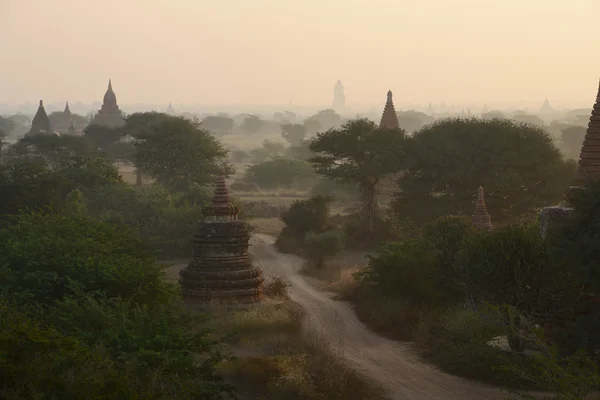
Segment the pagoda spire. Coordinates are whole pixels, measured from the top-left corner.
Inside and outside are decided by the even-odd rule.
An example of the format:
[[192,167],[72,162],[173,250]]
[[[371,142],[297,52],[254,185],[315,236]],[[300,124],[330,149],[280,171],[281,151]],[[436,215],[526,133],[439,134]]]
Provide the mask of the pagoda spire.
[[28,134],[32,134],[45,133],[49,134],[52,133],[51,123],[47,114],[44,107],[42,99],[40,100],[38,109],[32,121],[31,129]]
[[398,129],[399,125],[398,118],[394,106],[392,97],[393,97],[391,89],[387,94],[387,98],[380,124],[380,128],[389,129]]
[[66,105],[65,107],[64,114],[68,116],[72,116],[70,115],[72,114],[70,110],[68,101],[66,101]]
[[493,229],[491,218],[488,212],[485,204],[484,195],[484,190],[481,185],[478,190],[478,194],[474,212],[472,216],[472,223],[475,228],[482,230],[489,231]]
[[587,130],[582,146],[577,168],[575,180],[576,186],[582,187],[592,181],[600,179],[600,80],[595,103],[593,106]]

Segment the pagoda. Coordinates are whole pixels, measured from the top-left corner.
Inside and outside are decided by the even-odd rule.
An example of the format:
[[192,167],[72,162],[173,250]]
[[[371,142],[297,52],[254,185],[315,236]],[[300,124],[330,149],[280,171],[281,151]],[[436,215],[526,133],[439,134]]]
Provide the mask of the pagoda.
[[40,100],[38,109],[32,121],[31,128],[27,135],[32,135],[37,134],[44,133],[48,134],[53,133],[51,126],[50,120],[45,110],[42,99]]
[[334,93],[332,105],[332,108],[337,111],[341,111],[345,110],[346,104],[345,92],[344,87],[340,79],[338,79],[334,87]]
[[480,230],[489,231],[493,230],[493,226],[491,220],[491,218],[488,212],[485,204],[484,195],[484,190],[481,185],[478,190],[478,194],[474,212],[471,219],[474,227]]
[[595,181],[600,179],[600,82],[595,103],[593,106],[586,134],[583,142],[575,178],[575,186],[583,186],[590,181]]
[[390,89],[387,94],[387,99],[382,116],[380,124],[380,128],[389,129],[399,129],[399,123],[397,115],[394,106],[392,98],[392,93]]
[[261,301],[263,277],[261,269],[253,265],[248,251],[249,245],[250,232],[246,223],[238,219],[238,208],[232,204],[225,180],[225,174],[222,169],[215,182],[215,190],[211,205],[204,209],[205,220],[200,224],[194,236],[193,245],[194,254],[192,260],[187,267],[180,272],[180,278],[179,282],[185,299],[189,304],[198,306],[214,302],[222,304],[256,303]]
[[109,80],[108,87],[103,99],[103,104],[93,120],[94,124],[105,126],[112,128],[123,126],[125,123],[122,113],[117,104],[116,96],[113,90],[111,80]]
[[546,98],[539,110],[541,114],[550,114],[554,113],[554,109],[551,106],[547,98]]
[[68,134],[70,125],[73,123],[72,118],[72,114],[67,100],[64,111],[61,113],[55,113],[59,114],[58,121],[55,121],[55,130],[61,134]]

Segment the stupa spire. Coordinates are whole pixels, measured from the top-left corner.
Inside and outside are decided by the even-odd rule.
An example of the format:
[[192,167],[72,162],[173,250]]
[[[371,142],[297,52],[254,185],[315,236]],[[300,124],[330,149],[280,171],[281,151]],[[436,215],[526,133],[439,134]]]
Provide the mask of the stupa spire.
[[380,124],[380,128],[389,129],[395,129],[399,128],[399,124],[397,115],[394,106],[392,96],[392,92],[390,89],[387,94],[387,98]]
[[488,212],[485,204],[484,195],[484,190],[481,185],[478,189],[478,194],[474,212],[472,216],[472,225],[478,229],[488,231],[493,229],[491,218]]
[[595,103],[593,106],[587,130],[582,146],[575,179],[575,186],[585,186],[588,182],[600,179],[600,80]]
[[66,101],[66,104],[65,108],[64,113],[69,116],[71,115],[71,111],[70,110],[68,101]]
[[40,100],[38,109],[32,121],[31,129],[28,134],[48,133],[48,134],[52,133],[51,123],[47,114],[44,107],[42,99]]

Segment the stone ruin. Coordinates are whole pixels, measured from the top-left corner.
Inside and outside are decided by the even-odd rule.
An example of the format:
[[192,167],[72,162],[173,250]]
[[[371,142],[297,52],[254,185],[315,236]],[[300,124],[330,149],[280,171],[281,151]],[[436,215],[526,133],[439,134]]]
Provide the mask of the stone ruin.
[[471,219],[474,227],[481,230],[485,231],[489,231],[493,230],[493,226],[491,220],[491,218],[488,212],[485,204],[484,195],[484,190],[481,185],[478,190],[478,194],[474,212]]
[[238,220],[238,209],[231,202],[223,170],[215,181],[215,190],[211,205],[204,210],[205,219],[200,224],[194,236],[193,258],[187,267],[180,272],[180,278],[179,282],[186,302],[192,306],[200,306],[212,303],[227,304],[243,304],[260,302],[262,295],[263,274],[261,269],[253,265],[248,251],[250,235],[249,227],[245,222]]

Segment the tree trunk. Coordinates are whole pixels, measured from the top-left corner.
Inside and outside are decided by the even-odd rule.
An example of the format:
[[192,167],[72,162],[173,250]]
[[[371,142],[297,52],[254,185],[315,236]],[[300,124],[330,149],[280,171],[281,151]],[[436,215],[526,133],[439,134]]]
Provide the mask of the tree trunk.
[[136,167],[136,185],[141,187],[142,185],[143,180],[142,173],[140,169]]
[[521,319],[520,315],[512,313],[509,309],[506,313],[510,325],[514,332],[509,334],[507,338],[508,343],[511,351],[518,353],[524,353],[524,348],[525,342],[521,330]]

